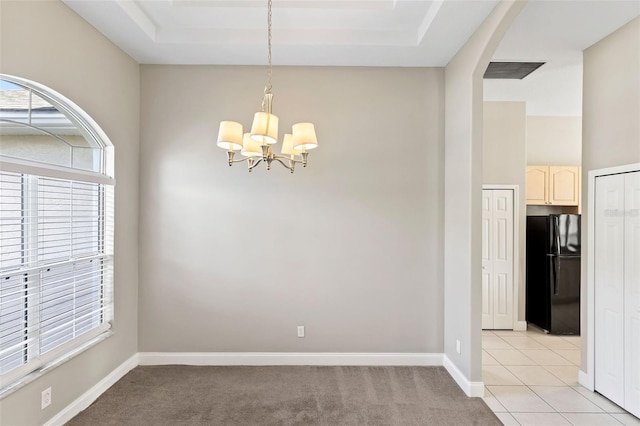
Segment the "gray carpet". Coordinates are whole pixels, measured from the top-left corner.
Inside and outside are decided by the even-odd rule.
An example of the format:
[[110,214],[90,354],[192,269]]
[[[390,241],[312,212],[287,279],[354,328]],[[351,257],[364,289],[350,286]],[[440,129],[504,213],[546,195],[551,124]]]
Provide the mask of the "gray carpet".
[[135,368],[97,399],[92,405],[69,422],[68,426],[93,425],[288,425],[502,425],[481,398],[467,398],[443,367],[207,367],[185,366],[147,366]]

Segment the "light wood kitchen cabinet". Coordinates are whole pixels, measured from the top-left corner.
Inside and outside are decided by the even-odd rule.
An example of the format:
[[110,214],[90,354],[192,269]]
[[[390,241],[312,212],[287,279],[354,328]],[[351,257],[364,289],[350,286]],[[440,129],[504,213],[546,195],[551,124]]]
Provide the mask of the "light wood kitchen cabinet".
[[580,194],[580,167],[576,166],[534,166],[527,166],[526,201],[527,205],[546,205],[569,206],[579,206]]
[[544,205],[548,204],[548,196],[549,166],[527,166],[526,187],[526,204],[535,205]]

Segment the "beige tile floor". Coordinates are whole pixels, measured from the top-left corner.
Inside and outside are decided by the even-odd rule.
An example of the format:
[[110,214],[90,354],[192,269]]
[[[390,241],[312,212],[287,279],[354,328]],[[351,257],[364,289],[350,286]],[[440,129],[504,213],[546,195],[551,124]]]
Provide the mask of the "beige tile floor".
[[570,425],[588,426],[593,425],[629,425],[640,426],[640,420],[630,414],[607,399],[579,385],[577,380],[580,361],[580,336],[552,336],[535,329],[522,332],[495,330],[484,330],[482,346],[483,380],[485,384],[485,401],[505,425],[533,425],[537,426]]

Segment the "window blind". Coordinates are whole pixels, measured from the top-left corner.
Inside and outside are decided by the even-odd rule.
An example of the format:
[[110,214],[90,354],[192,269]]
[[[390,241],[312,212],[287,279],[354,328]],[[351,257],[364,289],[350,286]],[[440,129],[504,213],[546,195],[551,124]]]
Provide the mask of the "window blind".
[[113,221],[113,186],[101,183],[62,179],[8,172],[0,172],[0,381],[0,387],[64,354],[109,328],[112,317]]

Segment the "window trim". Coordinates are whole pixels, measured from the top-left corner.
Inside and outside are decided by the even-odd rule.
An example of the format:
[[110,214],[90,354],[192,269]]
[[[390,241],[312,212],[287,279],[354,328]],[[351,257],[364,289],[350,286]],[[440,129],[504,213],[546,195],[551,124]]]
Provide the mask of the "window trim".
[[80,178],[86,182],[115,186],[115,179],[99,173],[78,169],[73,169],[57,165],[49,165],[45,163],[5,156],[0,154],[0,171],[16,173],[26,174],[44,177],[68,180],[77,180]]
[[115,334],[114,328],[109,328],[87,342],[72,349],[64,356],[61,356],[46,363],[39,368],[23,375],[21,379],[17,379],[0,389],[0,401],[37,379],[51,370],[63,364],[90,349]]
[[[0,171],[35,176],[92,183],[115,187],[115,157],[114,147],[105,133],[93,119],[77,105],[61,94],[41,84],[15,76],[0,73],[0,79],[23,86],[52,104],[61,112],[69,117],[86,132],[101,150],[100,172],[95,172],[30,160],[0,155]],[[111,229],[111,241],[105,241],[107,247],[102,255],[97,256],[110,260],[112,267],[105,290],[109,292],[109,305],[106,309],[109,313],[107,320],[98,326],[50,351],[31,360],[27,363],[4,374],[0,386],[0,400],[55,367],[69,360],[99,343],[113,334],[112,326],[115,312],[113,294],[115,284],[113,266],[114,251],[115,193],[111,188],[111,206],[105,209],[104,213],[109,217]]]
[[[114,147],[107,135],[95,121],[81,108],[73,102],[61,94],[41,84],[26,79],[11,75],[0,73],[0,80],[4,80],[32,89],[41,97],[57,107],[64,113],[72,117],[77,123],[81,125],[86,132],[91,135],[93,139],[103,150],[101,169],[101,173],[97,174],[114,179],[115,173],[114,156]],[[82,172],[79,169],[67,168],[59,166],[52,166],[46,165],[48,169],[55,167],[71,170],[75,172]],[[25,162],[36,163],[35,161],[24,160]]]

